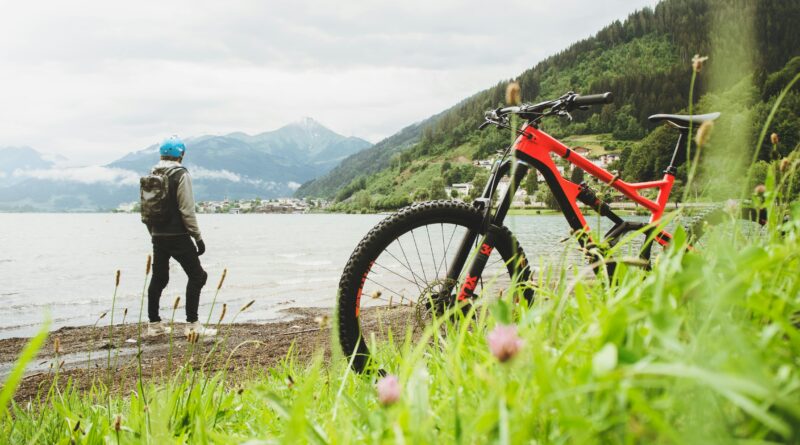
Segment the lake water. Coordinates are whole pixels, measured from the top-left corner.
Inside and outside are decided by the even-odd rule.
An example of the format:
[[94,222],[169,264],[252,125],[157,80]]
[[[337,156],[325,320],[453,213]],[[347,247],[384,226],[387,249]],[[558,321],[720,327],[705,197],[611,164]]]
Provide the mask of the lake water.
[[[127,322],[138,320],[147,254],[151,253],[150,237],[137,214],[0,214],[0,338],[31,335],[45,318],[50,317],[53,328],[91,324],[111,308],[115,270],[121,270],[121,282],[117,297],[115,323],[121,322],[124,308],[128,308]],[[217,304],[227,303],[230,315],[252,299],[256,302],[238,321],[267,321],[281,317],[280,310],[292,306],[334,306],[340,272],[356,244],[384,215],[297,214],[293,215],[197,215],[208,251],[200,258],[210,277],[201,297],[199,318],[206,320],[214,291],[224,268],[229,270]],[[574,242],[560,243],[569,233],[563,216],[510,216],[506,223],[516,234],[534,265],[540,257],[555,260],[576,246]],[[186,278],[178,263],[171,261],[170,282],[162,297],[162,318],[169,317],[175,297],[184,293]],[[184,321],[182,300],[175,320]],[[99,325],[107,325],[110,317],[106,316]]]

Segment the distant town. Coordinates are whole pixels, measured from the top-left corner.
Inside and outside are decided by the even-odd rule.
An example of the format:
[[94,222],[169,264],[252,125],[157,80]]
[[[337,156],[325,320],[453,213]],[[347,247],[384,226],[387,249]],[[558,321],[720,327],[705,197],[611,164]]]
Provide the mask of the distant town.
[[[196,213],[219,214],[275,213],[285,214],[302,213],[307,213],[311,211],[323,211],[329,206],[328,201],[320,199],[301,199],[295,198],[263,199],[257,198],[253,199],[225,199],[221,201],[201,201],[196,204]],[[139,202],[120,204],[116,211],[123,213],[133,213],[139,211]]]
[[[196,212],[208,214],[247,214],[251,213],[270,214],[288,214],[307,213],[316,211],[325,212],[333,203],[327,200],[321,199],[289,198],[267,199],[226,199],[219,201],[201,201],[196,204]],[[444,187],[445,195],[456,199],[467,200],[474,187],[471,181],[466,183],[453,183]],[[530,196],[521,186],[517,191],[511,205],[517,207],[541,207],[546,205],[534,196]],[[606,153],[590,161],[603,168],[608,168],[620,159],[619,153]],[[134,202],[120,204],[115,211],[122,213],[132,213],[139,212],[139,202]],[[472,161],[474,166],[490,170],[496,161],[489,159]],[[510,180],[506,175],[498,185],[497,194],[502,195],[508,188]],[[576,147],[572,149],[580,155],[589,156],[591,151],[582,147]],[[537,182],[544,182],[544,177],[537,171]],[[557,165],[560,174],[565,175],[564,166]]]

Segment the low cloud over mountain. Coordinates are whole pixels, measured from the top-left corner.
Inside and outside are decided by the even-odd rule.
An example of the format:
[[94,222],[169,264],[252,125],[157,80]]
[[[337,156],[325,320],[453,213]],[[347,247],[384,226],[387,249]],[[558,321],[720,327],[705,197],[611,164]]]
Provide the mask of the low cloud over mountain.
[[[325,174],[345,158],[370,146],[369,142],[359,138],[340,136],[309,117],[276,130],[255,135],[236,133],[220,136],[204,136],[186,139],[187,152],[184,162],[192,174],[196,198],[200,200],[258,197],[271,198],[291,195],[302,183]],[[158,160],[158,145],[154,145],[127,155],[105,166],[94,166],[63,168],[55,161],[30,148],[0,147],[0,210],[95,210],[113,208],[122,203],[138,200],[138,181]]]

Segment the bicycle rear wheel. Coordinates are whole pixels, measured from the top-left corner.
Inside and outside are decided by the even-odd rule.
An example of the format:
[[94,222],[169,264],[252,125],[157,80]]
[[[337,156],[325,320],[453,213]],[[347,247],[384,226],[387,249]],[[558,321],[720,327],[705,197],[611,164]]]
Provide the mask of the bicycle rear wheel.
[[[373,228],[360,242],[349,259],[341,278],[339,288],[338,316],[339,340],[344,353],[350,358],[353,354],[353,369],[363,371],[370,357],[370,348],[379,343],[387,342],[397,334],[403,336],[410,328],[412,335],[420,335],[433,312],[452,303],[464,277],[453,280],[447,279],[447,273],[462,240],[469,231],[480,234],[483,215],[478,209],[459,201],[434,201],[409,206],[388,217]],[[476,289],[476,295],[497,295],[520,283],[528,283],[530,273],[524,252],[508,229],[504,226]],[[529,299],[533,294],[529,286],[520,285],[524,296]]]

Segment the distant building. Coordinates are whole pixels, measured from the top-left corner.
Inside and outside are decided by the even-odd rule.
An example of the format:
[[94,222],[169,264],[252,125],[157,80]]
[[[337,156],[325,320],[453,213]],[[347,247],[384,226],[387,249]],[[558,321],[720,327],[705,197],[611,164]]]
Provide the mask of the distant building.
[[581,155],[582,156],[588,156],[591,152],[588,148],[582,147],[574,147],[570,149],[577,154]]
[[132,202],[128,203],[123,203],[118,205],[117,211],[122,212],[128,213],[132,213],[136,211],[138,203],[136,202]]
[[491,170],[494,164],[493,160],[487,160],[489,159],[485,160],[477,160],[473,161],[473,165],[477,167],[484,168],[488,170]]
[[450,195],[452,190],[455,190],[460,196],[465,197],[469,195],[471,191],[474,187],[472,183],[457,183],[451,185],[451,187],[445,189],[446,193]]

